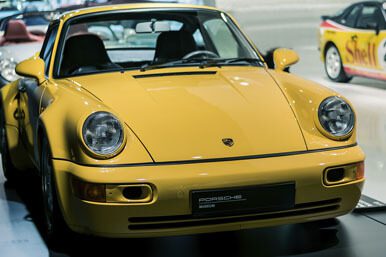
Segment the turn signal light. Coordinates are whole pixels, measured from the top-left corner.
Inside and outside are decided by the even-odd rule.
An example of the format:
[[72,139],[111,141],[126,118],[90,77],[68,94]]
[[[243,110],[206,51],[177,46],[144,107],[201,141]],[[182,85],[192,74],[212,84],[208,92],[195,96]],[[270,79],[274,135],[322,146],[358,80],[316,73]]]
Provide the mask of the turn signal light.
[[75,177],[72,177],[72,187],[74,195],[80,199],[93,202],[112,203],[123,203],[130,204],[147,203],[152,202],[154,194],[153,189],[149,184],[128,184],[124,185],[114,184],[103,184],[93,183],[87,182]]
[[91,201],[96,202],[106,202],[106,186],[105,184],[101,184],[91,183],[79,180],[80,179],[73,178],[72,181],[72,185],[75,196],[83,200]]
[[365,167],[364,162],[359,162],[361,163],[357,163],[356,175],[356,179],[359,180],[364,178]]

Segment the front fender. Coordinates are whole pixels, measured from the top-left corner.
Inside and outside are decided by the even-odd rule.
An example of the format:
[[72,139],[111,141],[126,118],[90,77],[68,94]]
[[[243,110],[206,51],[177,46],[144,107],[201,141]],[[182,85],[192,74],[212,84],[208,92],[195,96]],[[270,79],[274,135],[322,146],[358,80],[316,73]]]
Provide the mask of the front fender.
[[90,114],[99,111],[107,111],[119,118],[119,115],[105,105],[98,99],[80,87],[66,80],[63,80],[55,84],[48,84],[45,92],[43,98],[48,104],[44,109],[40,116],[39,124],[40,132],[38,132],[41,138],[44,134],[47,138],[51,149],[53,159],[62,159],[85,165],[123,164],[132,163],[146,163],[153,162],[145,148],[126,123],[123,129],[127,139],[125,147],[117,156],[109,159],[98,159],[89,154],[82,142],[81,137],[81,131],[78,129]]
[[328,97],[333,96],[338,96],[342,98],[352,106],[349,101],[334,91],[314,82],[306,80],[288,73],[282,72],[278,72],[270,70],[272,76],[280,87],[288,102],[294,112],[300,126],[308,148],[310,150],[346,146],[356,144],[356,125],[350,137],[342,141],[333,140],[325,136],[318,128],[318,109],[321,102]]

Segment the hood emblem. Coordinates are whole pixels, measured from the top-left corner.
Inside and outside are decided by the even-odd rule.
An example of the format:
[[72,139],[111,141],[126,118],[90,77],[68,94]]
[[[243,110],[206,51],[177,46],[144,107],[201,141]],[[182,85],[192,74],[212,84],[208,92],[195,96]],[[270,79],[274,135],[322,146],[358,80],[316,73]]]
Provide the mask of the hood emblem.
[[234,142],[232,138],[223,138],[222,141],[224,144],[225,145],[229,147],[232,147],[234,144]]

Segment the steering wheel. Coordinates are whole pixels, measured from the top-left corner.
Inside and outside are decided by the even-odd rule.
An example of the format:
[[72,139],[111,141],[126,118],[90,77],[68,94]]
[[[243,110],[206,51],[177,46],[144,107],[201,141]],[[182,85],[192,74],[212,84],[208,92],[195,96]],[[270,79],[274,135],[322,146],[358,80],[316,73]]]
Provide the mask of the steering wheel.
[[196,50],[198,51],[194,51],[189,53],[185,55],[182,59],[187,60],[185,59],[189,59],[195,56],[202,55],[206,55],[210,57],[219,58],[219,55],[213,52],[205,50]]

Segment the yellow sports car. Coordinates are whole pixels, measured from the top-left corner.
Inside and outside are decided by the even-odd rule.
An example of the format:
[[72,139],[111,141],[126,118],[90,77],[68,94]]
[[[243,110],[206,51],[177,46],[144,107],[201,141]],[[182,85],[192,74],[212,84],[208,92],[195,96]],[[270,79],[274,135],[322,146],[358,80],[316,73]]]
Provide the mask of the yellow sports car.
[[324,61],[326,74],[332,80],[338,82],[347,82],[354,76],[360,76],[378,79],[386,81],[386,2],[369,1],[354,4],[333,16],[322,16],[323,21],[320,26],[320,52],[322,61]]
[[24,78],[7,85],[1,89],[2,154],[5,176],[16,183],[21,170],[38,170],[41,180],[47,234],[52,240],[67,230],[107,237],[142,237],[212,232],[310,221],[335,217],[349,212],[357,205],[364,179],[364,154],[357,144],[355,113],[350,103],[333,91],[282,71],[299,59],[295,52],[280,48],[274,52],[275,69],[269,69],[251,41],[242,33],[233,19],[225,13],[210,7],[167,4],[133,4],[91,8],[69,12],[51,23],[40,53],[16,66],[16,72]]

